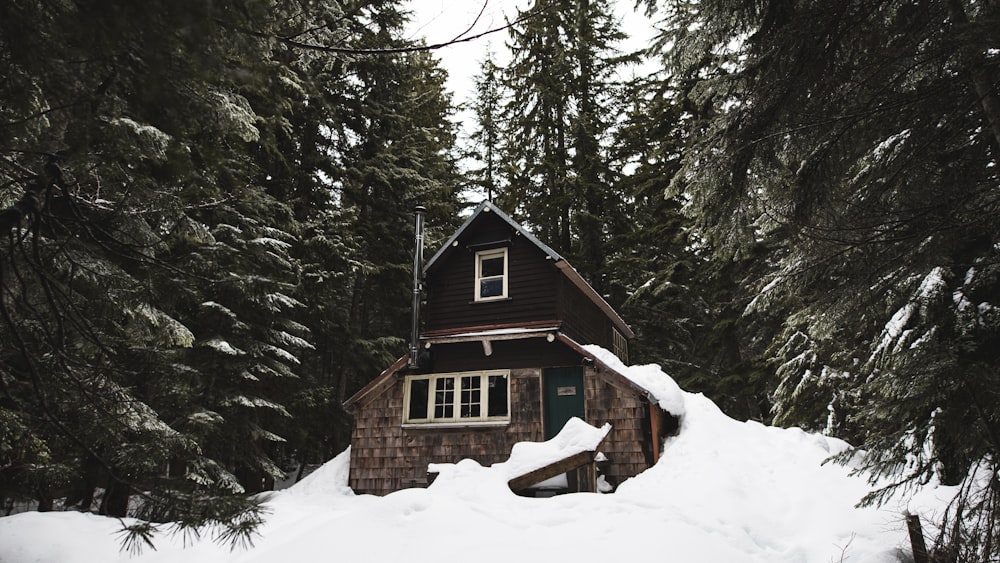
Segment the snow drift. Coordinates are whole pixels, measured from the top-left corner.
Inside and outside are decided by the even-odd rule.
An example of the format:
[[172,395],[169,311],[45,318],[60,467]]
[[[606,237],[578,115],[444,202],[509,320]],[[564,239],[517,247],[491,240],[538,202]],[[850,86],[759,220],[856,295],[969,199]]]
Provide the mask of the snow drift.
[[[156,548],[135,556],[119,551],[119,521],[81,513],[26,513],[0,519],[0,559],[3,563],[180,562],[185,563],[303,561],[397,561],[438,563],[474,559],[481,562],[658,559],[682,562],[903,562],[910,556],[902,511],[920,513],[929,521],[954,492],[951,488],[928,486],[910,501],[877,508],[855,508],[855,503],[870,489],[863,478],[850,475],[850,468],[823,461],[848,447],[844,442],[795,429],[783,429],[729,419],[705,396],[683,392],[655,366],[632,368],[613,365],[654,393],[662,405],[682,415],[679,435],[667,440],[661,461],[647,471],[623,483],[615,494],[579,493],[544,499],[517,497],[506,487],[510,472],[530,465],[546,448],[523,446],[510,462],[486,468],[471,460],[438,465],[439,477],[429,488],[404,490],[382,497],[354,494],[347,486],[349,452],[344,452],[292,488],[271,494],[265,505],[269,513],[253,548],[233,550],[206,537],[185,547],[183,539],[163,532],[156,540]],[[576,436],[592,440],[591,430],[576,429]],[[576,439],[563,438],[560,444],[572,446]]]

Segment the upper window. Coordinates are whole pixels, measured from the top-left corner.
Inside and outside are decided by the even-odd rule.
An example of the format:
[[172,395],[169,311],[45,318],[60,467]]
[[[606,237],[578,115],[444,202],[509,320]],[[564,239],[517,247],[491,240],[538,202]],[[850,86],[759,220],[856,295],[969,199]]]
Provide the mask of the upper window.
[[409,376],[405,379],[404,400],[404,423],[488,422],[509,420],[509,373],[505,371],[493,371],[446,374],[436,374]]
[[613,352],[623,363],[627,364],[629,363],[628,350],[628,340],[621,332],[613,328]]
[[507,248],[502,248],[491,250],[476,252],[476,260],[475,301],[482,301],[506,298],[508,293],[508,271]]

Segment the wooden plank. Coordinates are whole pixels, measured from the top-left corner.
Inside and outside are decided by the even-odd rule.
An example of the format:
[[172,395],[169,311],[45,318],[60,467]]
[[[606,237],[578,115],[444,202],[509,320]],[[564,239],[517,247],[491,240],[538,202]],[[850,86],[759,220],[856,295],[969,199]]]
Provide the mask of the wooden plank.
[[930,563],[930,558],[927,551],[921,527],[919,516],[915,514],[906,513],[905,518],[909,535],[914,563]]
[[508,484],[512,491],[516,491],[523,490],[537,483],[576,469],[586,464],[593,462],[596,452],[592,451],[583,451],[563,459],[510,480]]
[[655,465],[660,457],[660,443],[662,439],[660,425],[660,413],[662,412],[657,405],[650,403],[649,406],[649,411],[651,427],[653,457],[652,461]]
[[537,328],[548,328],[553,327],[558,328],[562,322],[558,320],[553,319],[549,320],[540,320],[521,322],[496,324],[444,329],[431,331],[426,331],[420,335],[422,339],[445,336],[470,332],[478,332],[518,328],[532,329]]

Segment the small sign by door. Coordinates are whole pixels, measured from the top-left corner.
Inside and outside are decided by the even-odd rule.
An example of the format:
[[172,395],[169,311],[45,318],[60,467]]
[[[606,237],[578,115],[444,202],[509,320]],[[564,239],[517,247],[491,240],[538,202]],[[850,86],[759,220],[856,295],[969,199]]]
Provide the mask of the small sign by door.
[[577,395],[577,388],[574,386],[561,386],[557,388],[557,396],[573,396]]

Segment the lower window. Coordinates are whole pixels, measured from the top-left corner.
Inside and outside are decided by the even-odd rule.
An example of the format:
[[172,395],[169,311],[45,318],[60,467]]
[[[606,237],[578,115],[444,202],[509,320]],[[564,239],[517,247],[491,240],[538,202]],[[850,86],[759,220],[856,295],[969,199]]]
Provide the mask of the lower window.
[[487,422],[509,420],[509,371],[489,371],[409,376],[405,379],[404,401],[405,409],[403,423]]

